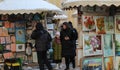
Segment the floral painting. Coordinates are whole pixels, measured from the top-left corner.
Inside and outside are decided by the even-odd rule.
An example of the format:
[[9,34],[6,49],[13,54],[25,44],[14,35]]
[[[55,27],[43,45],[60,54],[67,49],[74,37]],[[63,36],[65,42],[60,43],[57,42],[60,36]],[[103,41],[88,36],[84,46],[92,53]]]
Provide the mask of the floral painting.
[[83,31],[95,31],[96,29],[94,20],[93,16],[82,16],[83,22]]
[[104,37],[104,48],[103,46],[104,53],[104,57],[114,56],[113,55],[113,43],[112,39],[113,41],[112,36],[111,34],[105,34]]
[[116,34],[115,37],[115,54],[116,56],[120,56],[120,34]]
[[89,56],[100,55],[104,54],[102,52],[102,45],[100,44],[102,44],[101,40],[102,42],[101,38],[102,39],[101,35],[84,35],[84,39],[83,46],[84,44],[83,49],[84,56]]
[[104,20],[105,24],[105,27],[106,33],[110,34],[111,32],[113,35],[114,31],[114,18],[111,16],[106,16]]
[[114,70],[114,69],[113,65],[114,67],[113,61],[113,57],[108,57],[104,58],[104,60],[105,70]]
[[82,70],[102,70],[103,65],[102,64],[103,59],[100,57],[93,57],[91,58],[85,58],[82,63]]
[[115,31],[116,33],[120,33],[120,16],[116,16],[115,19]]
[[96,24],[96,30],[97,34],[105,34],[106,33],[105,29],[104,16],[95,16]]

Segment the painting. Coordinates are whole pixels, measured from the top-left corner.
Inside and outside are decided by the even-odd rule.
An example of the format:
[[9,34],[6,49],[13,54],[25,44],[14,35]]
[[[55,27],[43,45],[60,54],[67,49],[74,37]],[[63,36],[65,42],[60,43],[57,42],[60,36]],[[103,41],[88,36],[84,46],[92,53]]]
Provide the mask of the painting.
[[94,18],[93,16],[82,16],[83,22],[82,21],[83,27],[83,31],[89,31],[87,32],[93,31],[97,30],[96,29]]
[[115,54],[116,56],[120,56],[120,34],[115,34]]
[[16,37],[16,44],[25,44],[26,40],[25,35],[25,28],[16,28],[16,33],[15,31]]
[[8,37],[5,37],[6,43],[8,44],[12,43],[11,42],[10,36],[6,36]]
[[5,37],[0,37],[0,44],[6,44]]
[[106,57],[105,59],[104,57],[104,61],[105,69],[103,70],[114,70],[114,68],[113,57]]
[[104,48],[103,46],[104,53],[104,57],[114,56],[113,55],[113,36],[110,34],[106,34],[102,37],[104,37]]
[[120,56],[116,56],[115,59],[115,64],[114,62],[115,70],[120,70]]
[[38,62],[37,56],[37,52],[32,52],[33,62]]
[[11,45],[11,51],[14,52],[16,51],[16,45],[17,44],[13,43]]
[[103,59],[100,57],[92,57],[90,58],[85,58],[82,63],[82,70],[102,70],[103,64],[102,66]]
[[120,16],[115,16],[115,33],[120,33]]
[[105,29],[104,16],[95,16],[96,24],[96,33],[99,34],[105,34],[106,33]]
[[13,58],[14,56],[12,52],[8,52],[10,53],[4,53],[3,55],[5,60],[6,59]]
[[111,16],[108,16],[104,17],[105,29],[107,34],[113,34],[114,32],[114,18]]
[[88,56],[101,55],[103,54],[102,49],[102,36],[100,35],[84,35],[83,40],[83,50],[84,56]]
[[25,44],[16,44],[16,52],[26,51],[25,50]]
[[16,37],[13,35],[10,36],[11,42],[12,43],[16,43]]

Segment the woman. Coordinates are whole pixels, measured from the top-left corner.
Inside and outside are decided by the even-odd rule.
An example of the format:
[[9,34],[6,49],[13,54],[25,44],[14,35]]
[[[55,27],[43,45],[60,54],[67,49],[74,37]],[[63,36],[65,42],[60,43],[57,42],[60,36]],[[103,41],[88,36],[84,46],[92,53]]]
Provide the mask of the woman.
[[62,60],[61,54],[62,46],[61,48],[60,36],[60,32],[56,32],[55,37],[53,41],[53,45],[52,43],[53,47],[53,56],[54,58],[53,59],[54,61],[57,65],[55,69],[59,69],[60,68],[61,58]]
[[69,65],[71,61],[73,64],[73,69],[75,66],[75,58],[74,58],[76,55],[76,50],[73,48],[75,48],[74,45],[74,38],[72,29],[70,27],[69,23],[65,22],[63,23],[63,27],[60,33],[60,37],[62,48],[62,57],[64,57],[65,58],[66,68],[65,70],[69,70]]

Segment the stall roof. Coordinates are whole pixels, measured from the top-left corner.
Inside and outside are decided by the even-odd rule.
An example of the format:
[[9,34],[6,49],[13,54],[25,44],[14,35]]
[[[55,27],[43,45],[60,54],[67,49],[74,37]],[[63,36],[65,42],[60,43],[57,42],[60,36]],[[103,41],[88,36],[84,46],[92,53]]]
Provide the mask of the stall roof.
[[56,6],[46,1],[42,0],[2,0],[4,1],[0,2],[0,14],[11,14],[15,13],[13,14],[22,13],[20,14],[27,13],[33,13],[47,11],[62,12],[62,10]]
[[95,5],[100,6],[104,5],[108,6],[115,5],[116,6],[120,6],[120,0],[67,0],[63,3],[63,7],[66,8],[74,7],[83,6],[88,6],[86,5],[93,6]]

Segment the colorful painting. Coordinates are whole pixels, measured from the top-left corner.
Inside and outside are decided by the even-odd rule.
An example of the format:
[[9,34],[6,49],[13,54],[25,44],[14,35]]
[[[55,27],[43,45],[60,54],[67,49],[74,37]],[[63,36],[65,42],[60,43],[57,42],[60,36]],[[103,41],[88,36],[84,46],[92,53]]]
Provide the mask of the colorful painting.
[[96,29],[95,22],[93,16],[82,16],[83,22],[83,31],[95,31]]
[[83,49],[84,56],[89,56],[100,55],[104,54],[102,52],[102,39],[101,35],[84,35],[83,46],[84,44]]
[[105,34],[104,37],[104,48],[103,46],[104,53],[104,57],[114,56],[113,55],[113,38],[112,40],[113,36],[110,34]]
[[105,27],[106,33],[109,33],[107,34],[112,33],[113,35],[114,31],[114,18],[111,16],[106,16],[105,18],[104,16]]
[[5,37],[7,45],[8,44],[12,43],[11,42],[10,36],[6,36],[8,37]]
[[120,56],[120,34],[116,34],[115,37],[115,54],[116,56]]
[[104,60],[105,70],[114,70],[113,57],[108,57],[104,58]]
[[104,16],[95,16],[96,24],[96,30],[97,34],[105,34],[106,33],[105,29]]
[[120,33],[120,16],[116,16],[115,19],[115,31],[116,33]]
[[13,34],[10,38],[11,38],[11,43],[16,43],[16,38]]
[[85,58],[83,61],[82,66],[82,70],[102,70],[103,65],[102,64],[103,59],[100,57],[95,57],[91,58]]
[[16,51],[16,45],[17,44],[13,43],[11,45],[11,51],[14,52]]
[[114,62],[115,70],[120,70],[120,56],[116,56],[115,59],[115,64]]
[[19,44],[24,44],[26,42],[25,33],[25,28],[16,28],[16,33],[15,31],[16,37],[16,43]]
[[0,37],[0,44],[6,44],[5,37]]

